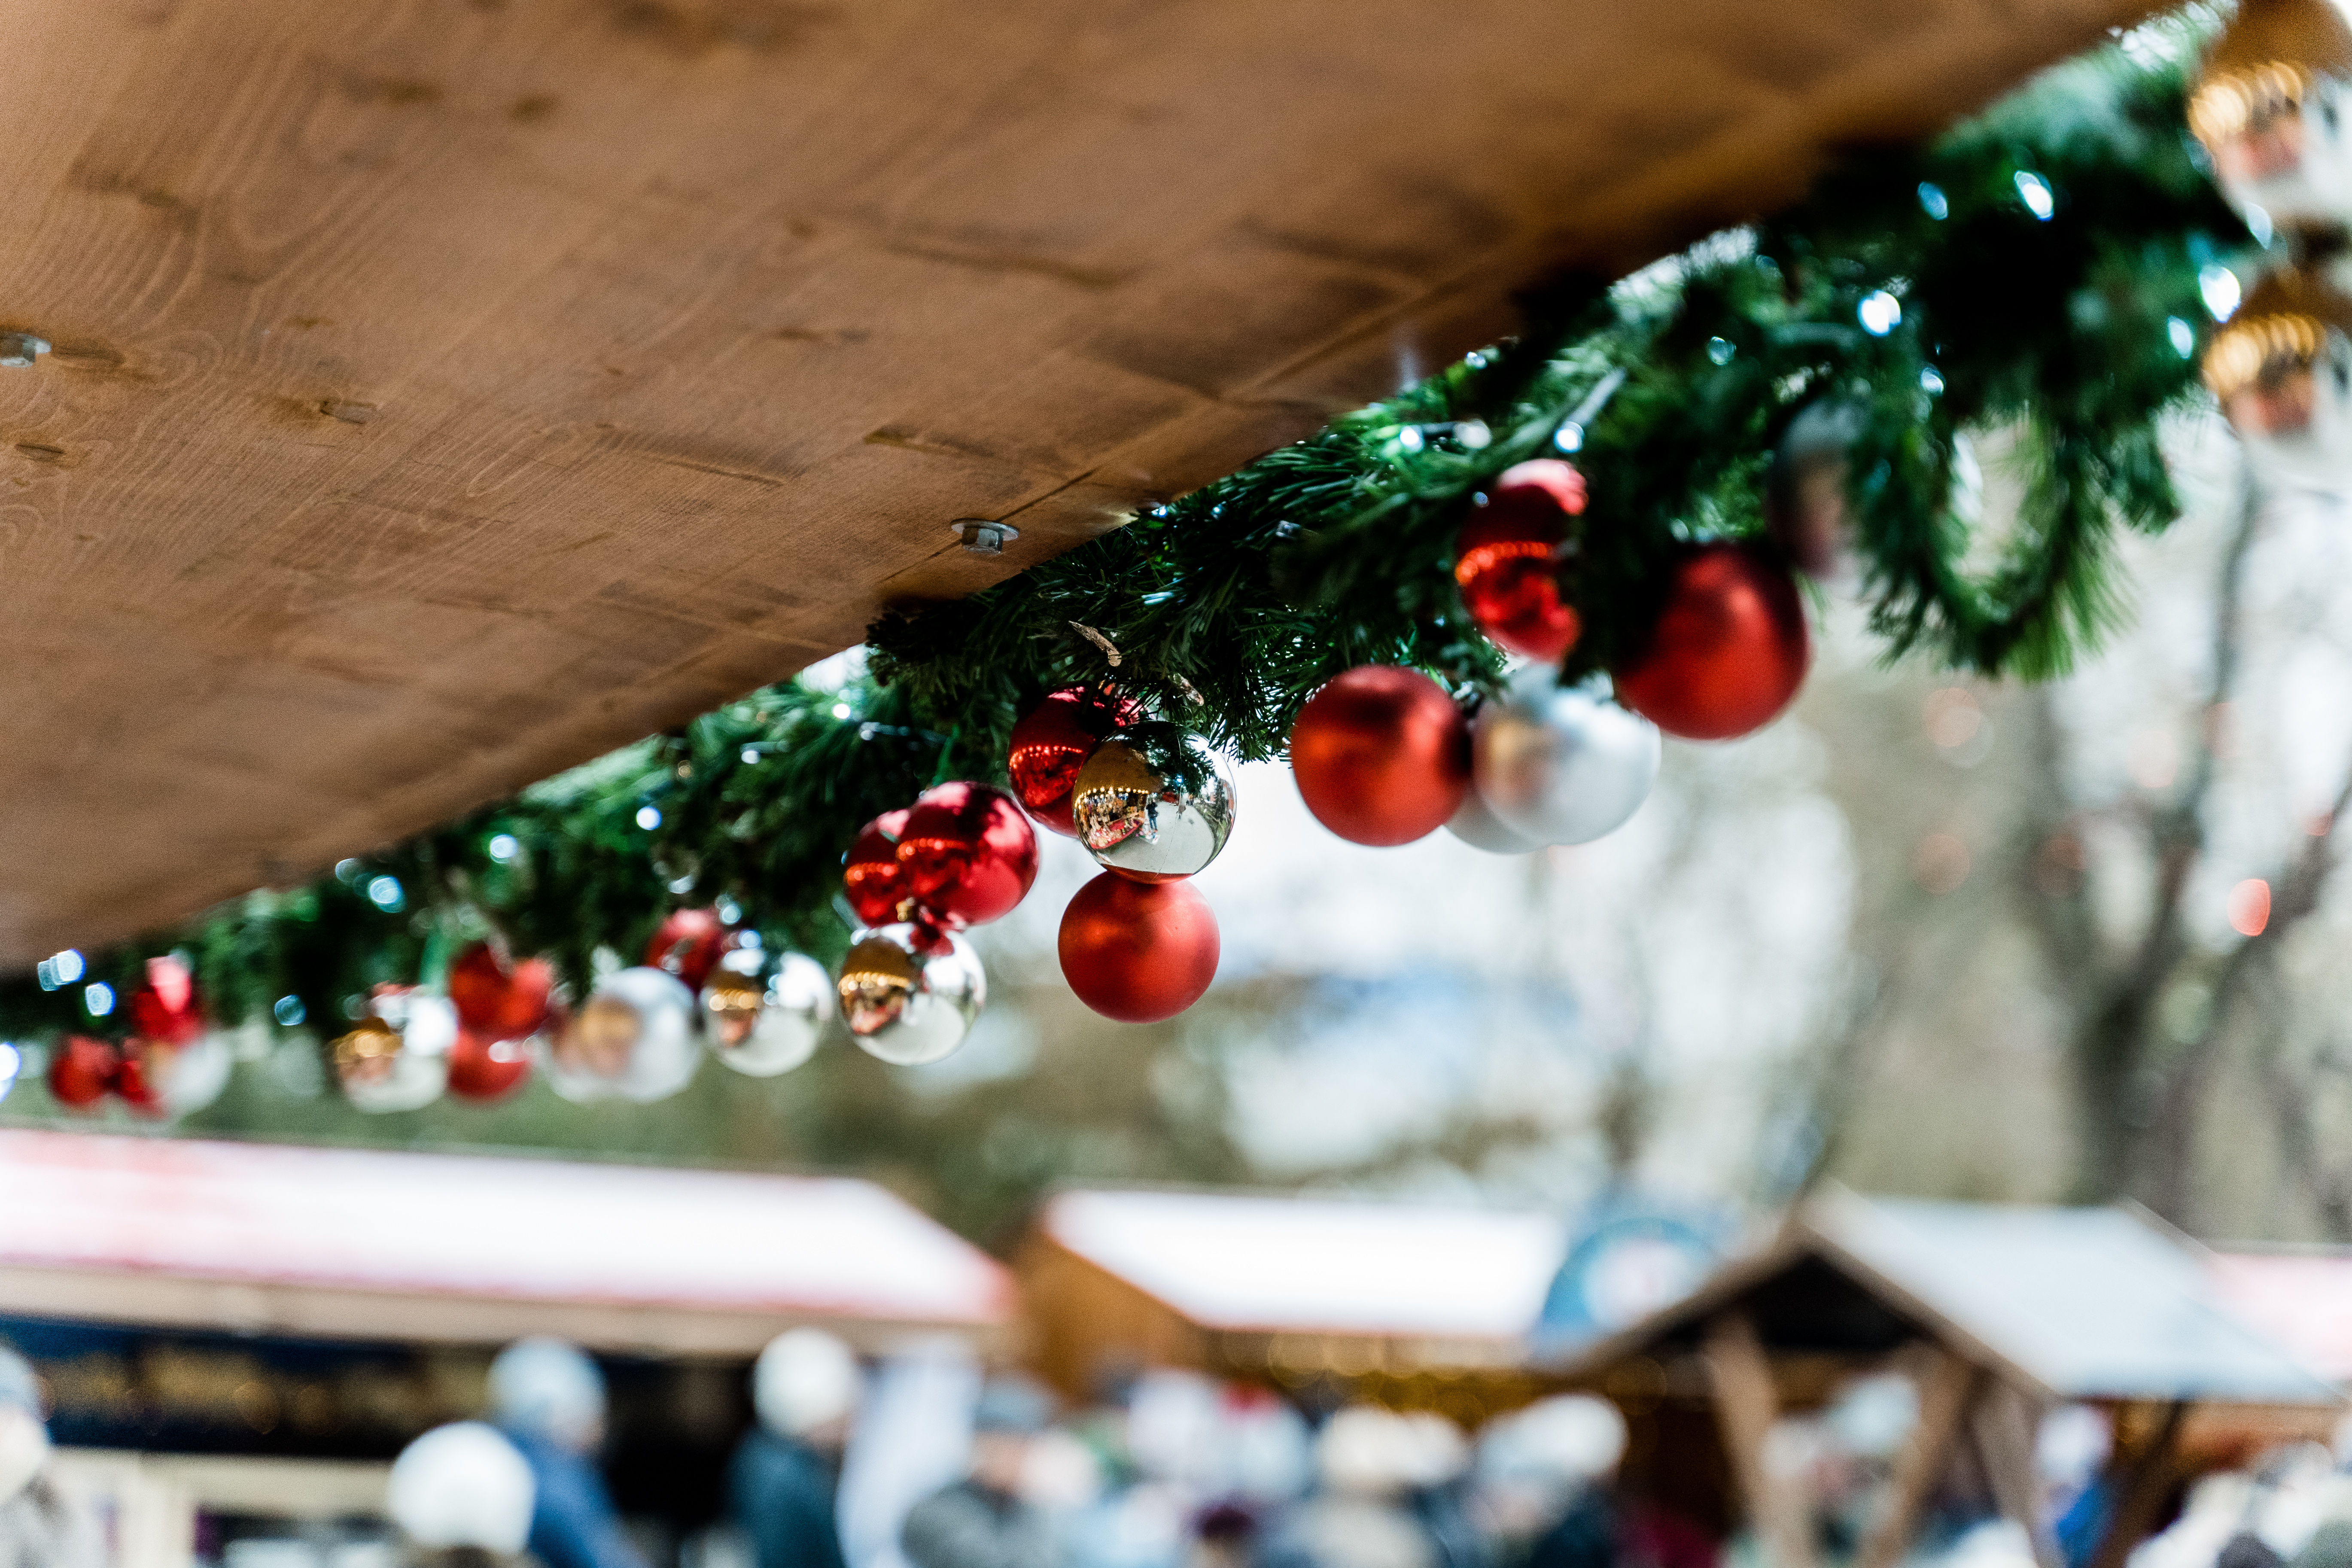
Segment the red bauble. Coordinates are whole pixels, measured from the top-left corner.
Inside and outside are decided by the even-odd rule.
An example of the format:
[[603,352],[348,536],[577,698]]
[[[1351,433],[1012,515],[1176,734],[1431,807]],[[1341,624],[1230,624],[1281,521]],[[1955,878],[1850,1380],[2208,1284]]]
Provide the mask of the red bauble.
[[1083,887],[1067,906],[1059,931],[1058,951],[1064,974],[1076,995],[1097,1014],[1123,1022],[1156,1022],[1182,1013],[1206,991],[1216,972],[1222,945],[1213,910],[1189,880],[1146,884],[1107,871]]
[[908,896],[941,924],[953,928],[983,923],[1010,912],[1026,894],[1037,875],[1038,853],[1034,829],[1013,797],[1002,791],[967,781],[939,785],[921,796],[907,816],[897,850]]
[[1459,808],[1471,782],[1470,729],[1451,698],[1428,677],[1402,668],[1373,665],[1349,670],[1326,684],[1300,710],[1290,735],[1290,758],[1300,793],[1316,818],[1340,837],[1366,846],[1394,846],[1418,839],[1444,824]]
[[181,1047],[143,1038],[132,1038],[118,1051],[118,1064],[109,1088],[128,1106],[143,1116],[160,1118],[166,1113],[161,1090],[173,1055]]
[[1139,718],[1140,710],[1133,701],[1089,685],[1075,685],[1053,691],[1016,724],[1012,733],[1008,770],[1015,796],[1039,824],[1066,836],[1076,837],[1071,808],[1071,792],[1079,770],[1104,739]]
[[203,1032],[203,1019],[189,967],[176,956],[166,954],[146,960],[146,981],[129,999],[129,1013],[134,1031],[140,1037],[170,1045],[183,1045],[194,1040]]
[[1567,534],[1567,520],[1585,510],[1585,480],[1570,464],[1552,459],[1537,459],[1507,469],[1490,490],[1487,504],[1473,512],[1460,532],[1454,573],[1465,609],[1489,638],[1507,650],[1548,663],[1558,663],[1574,645],[1581,631],[1579,615],[1562,601],[1556,576],[1554,552]]
[[902,809],[882,814],[866,826],[854,842],[845,860],[844,879],[845,897],[859,921],[869,928],[898,922],[902,904],[908,896],[905,874],[899,864],[897,847],[909,812]]
[[452,963],[446,986],[462,1029],[495,1040],[517,1039],[537,1032],[547,1020],[555,976],[553,966],[544,959],[528,959],[509,967],[488,942],[473,944]]
[[1747,733],[1768,722],[1787,706],[1801,686],[1809,663],[1809,636],[1798,589],[1785,568],[1745,544],[1720,543],[1693,548],[1678,561],[1664,605],[1641,656],[1613,672],[1618,697],[1669,733],[1694,740],[1727,739]]
[[121,1055],[116,1047],[109,1042],[83,1036],[67,1036],[57,1045],[47,1067],[47,1086],[52,1098],[60,1104],[77,1110],[96,1109],[114,1084],[121,1066]]
[[481,1102],[496,1100],[509,1095],[528,1076],[530,1064],[527,1047],[514,1039],[494,1039],[469,1029],[462,1029],[447,1055],[447,1091],[467,1100]]
[[657,928],[644,955],[644,964],[673,974],[692,990],[698,992],[726,950],[729,933],[725,923],[715,910],[708,909],[683,909],[673,911]]

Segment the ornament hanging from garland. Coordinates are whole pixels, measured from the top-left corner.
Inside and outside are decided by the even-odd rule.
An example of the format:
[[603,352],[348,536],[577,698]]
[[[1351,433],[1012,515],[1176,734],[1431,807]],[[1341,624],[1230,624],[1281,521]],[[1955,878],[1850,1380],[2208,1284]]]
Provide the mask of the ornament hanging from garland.
[[1302,708],[1290,733],[1290,760],[1299,791],[1312,815],[1337,836],[1361,846],[1388,847],[1409,843],[1436,830],[1458,811],[1470,782],[1469,731],[1454,700],[1432,679],[1415,670],[1370,664],[1347,671],[1327,683]]
[[1077,836],[1070,800],[1080,771],[1103,741],[1142,717],[1135,702],[1091,685],[1072,685],[1051,691],[1016,724],[1011,735],[1007,766],[1014,795],[1037,823],[1066,837]]
[[709,909],[679,909],[665,918],[649,942],[643,961],[646,965],[671,973],[691,991],[699,990],[727,948],[730,932],[718,911]]
[[80,1035],[67,1035],[52,1049],[47,1071],[47,1086],[53,1100],[60,1105],[77,1111],[94,1111],[102,1105],[112,1089],[121,1065],[121,1053],[110,1041]]
[[954,929],[990,922],[1010,913],[1028,892],[1037,873],[1038,853],[1034,829],[1013,798],[1003,791],[971,782],[954,782],[928,790],[907,814],[896,849],[908,899],[934,922]]
[[449,1051],[446,1067],[446,1089],[454,1097],[476,1103],[491,1103],[509,1098],[527,1081],[531,1068],[532,1050],[528,1039],[512,1037],[495,1038],[463,1028]]
[[580,1102],[618,1099],[640,1104],[660,1100],[686,1088],[699,1060],[696,995],[677,977],[661,969],[641,966],[618,971],[599,983],[591,994],[544,1042],[542,1066],[551,1087],[562,1098]]
[[331,1044],[329,1054],[338,1083],[353,1108],[373,1114],[418,1110],[438,1099],[447,1085],[449,1054],[461,1033],[456,1009],[447,998],[431,995],[412,986],[377,986],[368,1003],[367,1014]]
[[963,1042],[985,1003],[985,977],[976,955],[961,935],[905,922],[863,932],[843,963],[836,986],[842,1017],[857,1044],[871,1055],[896,1066],[927,1065],[945,1058]]
[[1848,453],[1863,425],[1863,412],[1850,405],[1821,400],[1806,406],[1790,424],[1776,449],[1767,488],[1766,518],[1768,533],[1791,564],[1817,581],[1843,584],[1856,576],[1850,508]]
[[1140,881],[1170,881],[1199,874],[1217,858],[1230,837],[1236,816],[1236,792],[1225,761],[1205,740],[1170,722],[1155,721],[1131,725],[1103,742],[1081,768],[1073,788],[1073,816],[1081,846],[1105,868]]
[[530,958],[510,964],[489,942],[477,942],[464,951],[451,965],[447,980],[448,995],[463,1031],[490,1042],[522,1039],[540,1031],[550,1017],[556,977],[553,966],[542,958]]
[[2212,49],[2189,102],[2189,126],[2212,157],[2216,177],[2227,198],[2253,222],[2306,233],[2341,230],[2352,223],[2352,29],[2329,0],[2242,0],[2236,16]]
[[2243,442],[2253,469],[2269,486],[2352,496],[2352,299],[2317,268],[2288,267],[2266,274],[2212,339],[2203,361],[2204,378]]
[[1526,847],[1572,846],[1594,841],[1625,824],[1645,800],[1660,771],[1662,748],[1658,729],[1647,720],[1582,689],[1561,687],[1550,668],[1531,666],[1514,678],[1505,697],[1482,707],[1475,729],[1475,795],[1507,837]]
[[1797,588],[1787,573],[1760,550],[1739,543],[1717,543],[1687,549],[1673,569],[1664,604],[1641,651],[1614,673],[1618,698],[1668,733],[1693,740],[1725,740],[1747,734],[1770,721],[1790,702],[1801,684],[1811,658],[1807,625]]
[[768,1078],[787,1072],[811,1059],[835,1009],[835,984],[821,965],[803,953],[786,952],[771,966],[761,950],[745,947],[728,953],[705,985],[701,998],[706,1032],[714,1055],[729,1068],[749,1077]]
[[1465,609],[1488,637],[1511,653],[1556,665],[1578,641],[1582,621],[1561,597],[1557,563],[1573,520],[1584,511],[1588,495],[1583,477],[1569,462],[1538,458],[1506,470],[1465,522],[1458,539],[1454,576]]
[[845,858],[843,879],[845,897],[859,924],[871,927],[893,923],[911,913],[907,877],[897,849],[909,811],[904,808],[880,814],[860,831]]
[[1181,1013],[1198,1000],[1214,978],[1220,953],[1220,934],[1212,907],[1189,881],[1143,882],[1108,870],[1091,880],[1070,900],[1061,923],[1057,947],[1062,972],[1077,997],[1097,1014],[1125,1023],[1156,1023]]

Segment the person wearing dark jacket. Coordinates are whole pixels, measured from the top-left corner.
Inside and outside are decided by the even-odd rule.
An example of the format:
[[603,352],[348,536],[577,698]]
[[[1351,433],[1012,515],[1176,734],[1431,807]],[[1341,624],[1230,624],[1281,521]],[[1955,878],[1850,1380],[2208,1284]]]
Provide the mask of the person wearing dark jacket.
[[861,1396],[862,1378],[854,1354],[842,1341],[820,1330],[800,1328],[780,1336],[764,1350],[754,1371],[753,1397],[759,1422],[741,1442],[730,1466],[730,1510],[751,1542],[757,1568],[845,1568],[835,1510],[840,1461]]
[[1052,1417],[1052,1401],[1039,1387],[1020,1378],[993,1379],[983,1390],[975,1412],[971,1468],[968,1477],[925,1500],[909,1513],[902,1530],[901,1549],[913,1568],[1056,1568],[1061,1557],[1055,1534],[1044,1514],[1022,1495],[1022,1484],[1032,1444]]
[[584,1353],[562,1341],[532,1337],[509,1347],[494,1360],[488,1379],[493,1421],[529,1464],[535,1486],[535,1503],[528,1542],[529,1552],[548,1568],[648,1568],[645,1559],[623,1531],[616,1509],[592,1458],[603,1439],[606,1401],[602,1374]]

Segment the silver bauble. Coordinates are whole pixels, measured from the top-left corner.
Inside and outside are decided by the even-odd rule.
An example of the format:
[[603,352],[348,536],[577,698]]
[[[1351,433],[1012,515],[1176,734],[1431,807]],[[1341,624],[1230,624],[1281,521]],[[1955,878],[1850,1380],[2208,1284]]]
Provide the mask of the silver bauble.
[[447,1082],[447,1054],[457,1039],[459,1027],[455,1007],[446,998],[408,989],[381,991],[370,1003],[369,1014],[331,1047],[337,1079],[353,1108],[368,1113],[387,1113],[418,1110],[440,1098]]
[[1474,789],[1504,828],[1541,845],[1576,845],[1597,839],[1622,825],[1639,808],[1657,777],[1662,757],[1661,733],[1647,720],[1580,689],[1560,687],[1549,667],[1532,666],[1513,676],[1504,699],[1483,706],[1474,726]]
[[205,1109],[215,1101],[226,1087],[238,1055],[236,1036],[231,1032],[208,1029],[195,1039],[173,1050],[157,1089],[162,1111],[166,1117],[178,1118]]
[[881,1060],[902,1066],[922,1065],[942,1059],[962,1043],[985,1004],[985,976],[976,954],[960,934],[920,932],[910,923],[862,931],[845,960],[836,984],[842,1018],[860,1047]]
[[539,1037],[542,1068],[550,1085],[560,1097],[578,1102],[619,1099],[643,1104],[664,1099],[686,1087],[698,1064],[695,994],[666,970],[642,966],[622,970],[599,983],[591,995],[550,1035]]
[[[703,998],[706,1027],[714,1055],[731,1070],[754,1078],[776,1077],[806,1062],[814,1053],[824,1027],[835,1013],[834,980],[816,961],[798,952],[786,952],[762,982],[758,977],[765,955],[756,949],[728,953],[706,986]],[[713,1002],[724,993],[727,981],[747,979],[758,984],[758,1005],[748,1012],[739,1007],[724,1014]]]
[[1512,855],[1530,853],[1544,847],[1540,842],[1525,837],[1498,821],[1474,784],[1465,795],[1462,805],[1444,826],[1451,835],[1475,848],[1491,854]]
[[1221,851],[1231,834],[1235,816],[1235,786],[1223,759],[1202,739],[1168,722],[1152,721],[1133,725],[1100,743],[1080,770],[1072,790],[1072,810],[1078,838],[1095,860],[1107,868],[1139,881],[1160,882],[1184,879],[1204,869]]

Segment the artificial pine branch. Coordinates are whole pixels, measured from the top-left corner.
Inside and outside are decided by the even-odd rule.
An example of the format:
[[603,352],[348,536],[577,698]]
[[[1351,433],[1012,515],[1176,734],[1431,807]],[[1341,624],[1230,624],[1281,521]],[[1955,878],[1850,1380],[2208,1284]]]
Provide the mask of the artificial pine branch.
[[[2203,336],[2199,270],[2247,239],[2200,168],[2182,124],[2188,26],[2173,23],[2060,70],[1926,148],[1856,154],[1797,208],[1610,287],[1571,279],[1531,300],[1524,334],[1011,581],[957,603],[903,607],[869,628],[870,675],[839,694],[778,685],[289,894],[260,893],[98,962],[89,977],[135,986],[145,952],[185,948],[219,1020],[300,1012],[323,1037],[343,1027],[372,984],[417,982],[460,942],[495,933],[519,952],[552,955],[578,994],[604,953],[633,962],[667,907],[722,900],[768,941],[834,955],[847,933],[835,909],[840,856],[860,825],[946,773],[998,778],[1016,718],[1055,685],[1107,680],[1243,758],[1280,756],[1297,708],[1332,674],[1373,660],[1422,668],[1464,695],[1498,678],[1498,656],[1465,616],[1451,575],[1455,536],[1481,491],[1511,464],[1559,451],[1563,423],[1614,372],[1622,379],[1574,451],[1591,497],[1560,574],[1584,627],[1563,678],[1602,672],[1643,647],[1677,552],[1696,541],[1761,536],[1772,451],[1801,411],[1825,403],[1846,412],[1852,537],[1874,626],[1895,655],[1917,650],[1958,669],[2042,678],[2064,670],[2114,617],[2113,529],[2165,527],[2177,510],[2157,444],[2158,420],[2200,394],[2192,358]],[[1955,456],[1964,430],[2020,427],[2033,468],[2020,521],[1982,573],[1965,564],[1986,548],[1951,503]],[[0,988],[0,1031],[88,1029],[79,984],[50,993],[25,981]],[[1901,321],[1875,336],[1862,324],[1861,302],[1882,290],[1901,301]]]

